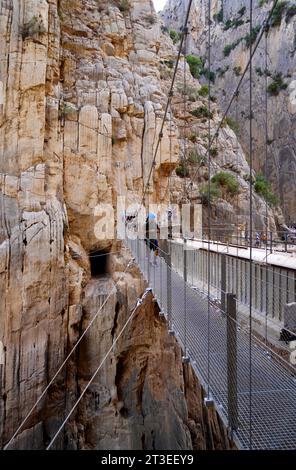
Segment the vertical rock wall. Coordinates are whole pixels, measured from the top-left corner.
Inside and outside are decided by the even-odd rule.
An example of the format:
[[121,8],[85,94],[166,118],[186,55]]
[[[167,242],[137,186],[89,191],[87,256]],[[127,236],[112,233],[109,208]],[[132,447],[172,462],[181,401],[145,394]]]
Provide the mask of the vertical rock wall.
[[[113,294],[112,289],[124,270],[129,259],[126,253],[111,258],[110,274],[92,279],[88,252],[95,250],[121,250],[121,245],[111,238],[97,239],[95,230],[99,218],[95,209],[102,203],[116,207],[117,195],[125,196],[129,203],[139,202],[156,146],[176,49],[167,35],[163,34],[151,2],[147,0],[134,0],[127,9],[119,9],[120,3],[94,0],[1,0],[0,5],[1,48],[0,53],[0,341],[0,446],[4,445],[22,421],[83,331],[111,292],[110,298],[100,312],[97,322],[19,434],[12,447],[41,449],[46,446],[112,341],[144,287],[134,267],[122,279]],[[189,369],[183,369],[180,350],[172,339],[167,338],[165,328],[151,304],[147,302],[98,376],[89,393],[56,443],[57,448],[227,448],[229,444],[215,413],[209,419],[202,407],[202,392]],[[181,94],[177,91],[174,100],[174,119],[165,121],[164,135],[156,160],[155,177],[150,188],[150,202],[168,201],[168,175],[179,161]],[[233,162],[235,135],[226,127],[224,138],[218,141],[225,155],[220,161]],[[192,118],[192,126],[203,146],[205,126]],[[173,183],[177,201],[181,181],[175,174]],[[183,82],[183,62],[177,74],[178,84]],[[248,169],[244,154],[240,151],[241,167]],[[172,139],[170,156],[169,132]]]
[[[267,176],[272,183],[274,192],[279,197],[286,221],[296,222],[295,194],[296,156],[295,125],[296,49],[296,20],[295,13],[290,17],[286,16],[288,9],[296,6],[293,0],[287,2],[278,24],[269,29],[267,44],[267,62],[268,86],[272,84],[276,75],[280,73],[284,87],[277,93],[268,93],[268,117],[265,116],[265,46],[265,38],[263,38],[254,57],[253,63],[254,69],[253,107],[254,125],[254,162],[256,171],[266,173],[265,162],[265,126],[267,118],[268,138]],[[211,68],[215,75],[214,92],[217,96],[219,105],[224,111],[249,59],[249,51],[245,38],[249,33],[249,3],[244,0],[212,0]],[[188,52],[204,58],[207,68],[207,47],[208,35],[207,2],[194,0],[189,29],[190,33],[188,44]],[[246,155],[249,151],[248,90],[249,84],[248,73],[240,91],[237,109],[235,104],[230,111],[232,118],[237,119],[240,128],[239,135],[240,142]],[[162,17],[166,26],[179,31],[183,23],[184,14],[189,0],[168,0],[162,13]],[[262,5],[258,2],[254,2],[253,23],[255,28],[261,26],[274,2],[270,0]],[[229,55],[224,54],[224,47],[234,45]]]

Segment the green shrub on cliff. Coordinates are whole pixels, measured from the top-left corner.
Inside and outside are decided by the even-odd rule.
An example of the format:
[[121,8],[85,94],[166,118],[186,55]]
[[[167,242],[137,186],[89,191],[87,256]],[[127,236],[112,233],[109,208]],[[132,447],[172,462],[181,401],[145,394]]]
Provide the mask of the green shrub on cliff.
[[282,21],[283,16],[285,11],[288,6],[289,2],[287,1],[280,1],[276,6],[271,17],[270,24],[272,26],[280,26]]
[[229,56],[232,51],[233,50],[234,50],[241,41],[241,39],[238,39],[238,40],[230,44],[228,44],[224,47],[223,52],[224,56],[227,57]]
[[179,33],[172,29],[169,29],[169,33],[170,37],[175,45],[176,44],[180,41],[181,36],[180,33]]
[[239,184],[235,176],[227,172],[222,171],[213,176],[211,180],[211,181],[219,187],[223,193],[226,193],[232,196],[236,195],[239,191]]
[[296,5],[293,5],[289,6],[286,12],[286,16],[285,19],[286,23],[290,23],[289,22],[291,19],[292,18],[296,15]]
[[273,205],[273,206],[278,204],[278,200],[274,193],[273,192],[270,184],[266,179],[260,172],[256,177],[254,185],[255,192],[266,200],[268,204]]
[[206,183],[202,185],[199,189],[199,191],[201,199],[202,204],[208,204],[221,197],[221,191],[216,183],[213,183],[211,180],[210,185]]
[[213,117],[213,112],[210,112],[208,108],[204,106],[201,106],[189,112],[195,117],[198,118],[208,118],[212,119]]
[[283,90],[287,89],[288,85],[288,84],[284,82],[283,77],[281,73],[277,73],[271,78],[273,78],[273,82],[268,86],[268,91],[271,95],[275,96],[279,95],[280,91]]
[[194,78],[199,79],[204,66],[204,62],[202,58],[191,54],[186,56],[186,60],[189,66],[191,74]]
[[235,120],[229,116],[228,116],[224,119],[223,126],[221,127],[225,127],[227,125],[232,129],[235,134],[237,134],[239,131],[239,123]]
[[209,93],[209,86],[207,85],[202,85],[202,86],[199,91],[200,92],[198,92],[200,96],[205,97],[207,97]]
[[223,22],[224,18],[224,14],[223,7],[221,7],[221,8],[218,12],[217,14],[214,14],[213,19],[218,23],[219,23]]
[[258,25],[254,27],[253,27],[251,32],[249,33],[244,37],[245,43],[248,48],[255,42],[260,31],[261,27],[262,26]]
[[188,177],[190,173],[188,168],[185,163],[186,162],[182,162],[176,169],[175,171],[177,175],[178,176],[182,178],[187,177]]
[[205,157],[200,155],[195,149],[194,149],[190,151],[188,157],[188,162],[192,164],[203,164],[205,161]]

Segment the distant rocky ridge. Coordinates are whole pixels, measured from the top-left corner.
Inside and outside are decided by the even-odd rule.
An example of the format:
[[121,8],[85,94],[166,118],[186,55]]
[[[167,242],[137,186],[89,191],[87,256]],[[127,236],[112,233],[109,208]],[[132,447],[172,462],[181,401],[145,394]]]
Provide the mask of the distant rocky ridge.
[[[279,198],[287,222],[296,222],[296,207],[295,203],[296,189],[296,96],[296,6],[294,1],[281,1],[273,20],[273,25],[269,30],[267,46],[268,54],[268,65],[267,69],[269,90],[268,97],[268,152],[267,177],[272,183],[274,192]],[[212,50],[212,61],[211,68],[214,73],[215,81],[213,92],[217,96],[219,106],[224,110],[247,63],[249,56],[248,40],[249,32],[249,3],[243,0],[212,0],[212,32],[211,36]],[[265,172],[265,93],[265,39],[263,38],[254,58],[254,99],[253,103],[254,125],[254,148],[255,170]],[[205,59],[205,68],[208,67],[206,56],[207,30],[207,3],[200,0],[194,0],[189,29],[188,54],[192,53]],[[248,79],[246,78],[241,89],[238,104],[239,138],[246,155],[249,149],[248,95]],[[188,0],[168,0],[161,16],[167,28],[179,31],[183,23]],[[254,2],[254,27],[253,34],[255,38],[273,3],[271,0],[265,1]],[[233,119],[237,116],[235,106],[229,111]],[[201,77],[202,82],[206,79]]]

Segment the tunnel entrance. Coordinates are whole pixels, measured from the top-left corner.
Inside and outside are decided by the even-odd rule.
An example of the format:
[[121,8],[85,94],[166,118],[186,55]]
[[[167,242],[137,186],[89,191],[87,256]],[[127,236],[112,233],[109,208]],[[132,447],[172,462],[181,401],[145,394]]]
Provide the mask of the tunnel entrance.
[[109,263],[110,259],[110,255],[109,251],[105,250],[94,250],[89,253],[89,257],[91,270],[91,276],[94,277],[98,277],[110,274],[110,267]]

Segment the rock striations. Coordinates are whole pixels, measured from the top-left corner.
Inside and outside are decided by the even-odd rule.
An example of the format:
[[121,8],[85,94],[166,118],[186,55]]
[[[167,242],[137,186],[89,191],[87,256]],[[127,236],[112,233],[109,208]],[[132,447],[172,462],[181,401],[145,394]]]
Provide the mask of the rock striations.
[[[122,275],[129,260],[128,252],[110,236],[104,240],[97,240],[95,227],[99,220],[98,205],[107,203],[115,208],[117,196],[124,196],[129,204],[141,201],[143,185],[146,181],[156,145],[177,49],[162,27],[149,0],[120,1],[86,0],[0,0],[1,49],[0,54],[0,291],[0,446],[4,445],[27,414],[94,315],[100,310],[98,318],[46,395],[23,426],[10,448],[41,449],[48,443],[124,324],[134,303],[145,287],[135,266]],[[56,442],[56,447],[64,449],[183,449],[228,448],[230,444],[222,424],[214,411],[203,408],[203,392],[189,366],[182,366],[181,352],[174,339],[167,336],[165,324],[160,320],[155,305],[147,299],[99,373],[85,397]],[[156,203],[168,201],[169,175],[173,170],[171,185],[174,201],[202,199],[202,185],[208,180],[207,167],[203,163],[206,153],[207,125],[196,110],[205,107],[205,100],[199,92],[201,85],[192,77],[186,63],[187,90],[182,89],[184,59],[180,63],[172,106],[173,116],[168,115],[150,189],[150,201]],[[241,224],[248,222],[248,183],[244,177],[249,171],[248,163],[233,131],[226,125],[218,138],[213,163],[213,175],[225,169],[237,179],[239,188],[235,202],[226,193],[215,201],[213,219],[223,216],[226,222],[233,222],[239,211]],[[91,275],[90,253],[105,254],[111,250],[121,252],[110,257],[108,269],[97,277]],[[193,174],[198,163],[200,167],[189,193],[183,190],[185,179],[180,177],[184,144],[187,148],[186,165]],[[263,226],[264,201],[255,194],[255,219],[258,226]],[[219,120],[219,108],[213,103],[212,126]],[[268,224],[275,230],[276,220],[270,207]],[[184,115],[184,92],[187,111]]]
[[[281,1],[273,16],[267,38],[267,43],[263,38],[254,56],[253,63],[253,78],[254,158],[255,170],[263,172],[272,183],[274,192],[279,198],[287,222],[296,222],[296,208],[295,204],[296,190],[296,143],[295,139],[296,91],[296,12],[295,0]],[[224,111],[249,59],[250,29],[250,18],[249,3],[243,0],[212,0],[211,68],[215,82],[214,86],[218,104]],[[205,69],[208,68],[207,54],[208,4],[199,0],[194,0],[189,29],[188,52],[204,59]],[[239,124],[239,139],[247,156],[249,151],[249,116],[248,107],[249,91],[249,73],[242,85],[237,105],[232,106],[230,114]],[[168,0],[161,15],[166,27],[178,32],[182,26],[185,11],[189,0]],[[260,29],[273,4],[271,0],[258,0],[254,2],[252,42],[254,45]],[[266,78],[268,93],[268,107],[266,120],[265,103]],[[266,121],[268,129],[266,163],[265,130]],[[205,82],[205,77],[201,75],[201,80]]]

